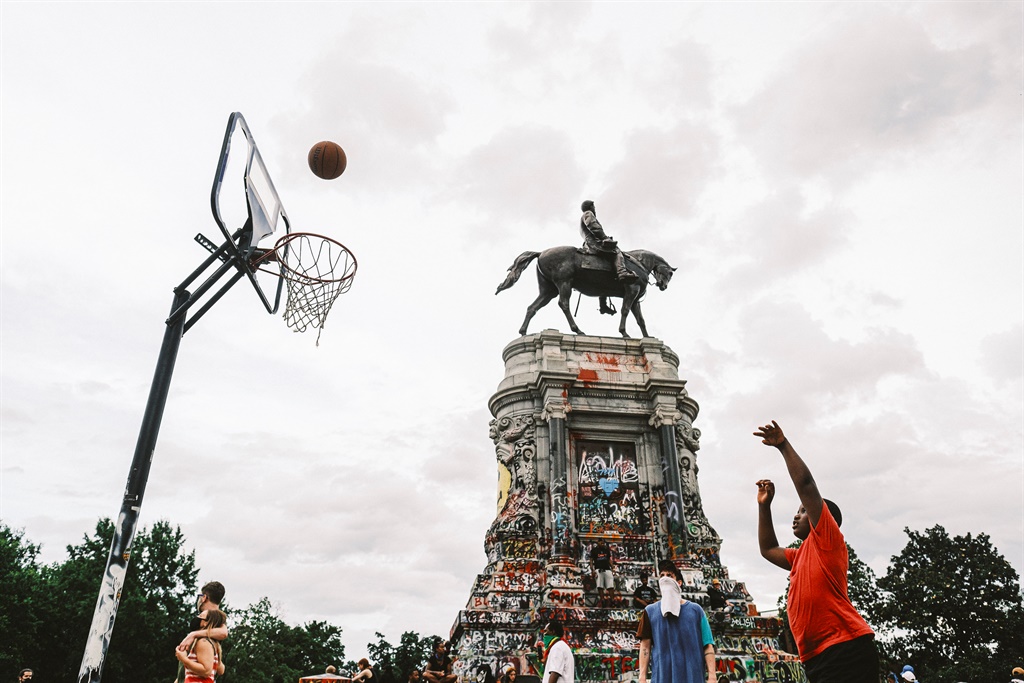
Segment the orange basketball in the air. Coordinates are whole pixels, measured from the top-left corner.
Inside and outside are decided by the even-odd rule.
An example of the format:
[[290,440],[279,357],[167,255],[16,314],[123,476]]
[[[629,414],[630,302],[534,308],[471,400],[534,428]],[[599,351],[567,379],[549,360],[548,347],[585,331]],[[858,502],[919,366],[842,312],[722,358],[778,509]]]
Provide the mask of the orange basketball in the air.
[[347,163],[347,158],[343,149],[336,143],[329,141],[321,141],[314,145],[308,153],[308,164],[313,173],[320,178],[330,180],[339,177],[345,170]]

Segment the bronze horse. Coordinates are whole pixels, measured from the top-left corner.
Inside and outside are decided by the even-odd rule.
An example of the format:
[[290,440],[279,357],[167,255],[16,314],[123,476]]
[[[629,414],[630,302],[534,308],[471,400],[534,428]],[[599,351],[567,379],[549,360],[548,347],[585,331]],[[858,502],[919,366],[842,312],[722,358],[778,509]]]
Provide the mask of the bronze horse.
[[[538,258],[537,270],[539,295],[528,307],[526,317],[518,333],[525,336],[530,321],[535,314],[557,296],[558,302],[573,332],[582,334],[570,311],[570,298],[573,288],[585,295],[602,299],[602,312],[615,313],[614,309],[604,307],[605,297],[622,297],[619,331],[623,337],[629,337],[626,331],[627,313],[632,312],[644,336],[649,336],[640,306],[640,301],[646,292],[649,275],[653,274],[657,286],[661,291],[666,289],[675,270],[660,255],[644,250],[625,252],[625,266],[639,277],[629,283],[617,280],[611,265],[598,257],[585,255],[577,247],[561,246],[550,248],[542,252],[527,251],[516,258],[505,280],[497,289],[496,294],[514,285],[530,262]],[[585,261],[594,265],[584,268]]]

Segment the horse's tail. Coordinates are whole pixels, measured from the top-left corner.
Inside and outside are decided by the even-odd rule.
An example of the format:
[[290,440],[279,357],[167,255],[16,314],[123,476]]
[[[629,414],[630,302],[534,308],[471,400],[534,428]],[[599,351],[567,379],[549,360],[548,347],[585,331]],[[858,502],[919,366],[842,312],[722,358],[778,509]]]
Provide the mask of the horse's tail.
[[519,255],[515,260],[512,266],[508,269],[508,273],[504,281],[498,287],[495,294],[497,294],[504,290],[509,288],[515,284],[530,262],[539,256],[541,252],[527,251]]

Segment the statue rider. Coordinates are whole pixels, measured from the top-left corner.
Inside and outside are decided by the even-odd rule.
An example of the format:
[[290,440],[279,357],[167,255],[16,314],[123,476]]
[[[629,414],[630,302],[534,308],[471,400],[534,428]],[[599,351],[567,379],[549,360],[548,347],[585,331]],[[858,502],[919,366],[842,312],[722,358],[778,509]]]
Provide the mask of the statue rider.
[[614,240],[606,235],[596,216],[596,209],[593,201],[587,200],[582,203],[581,209],[583,212],[580,223],[580,230],[585,242],[583,249],[584,253],[602,256],[606,258],[613,257],[616,273],[616,278],[621,282],[629,282],[635,280],[638,276],[626,268],[623,254]]

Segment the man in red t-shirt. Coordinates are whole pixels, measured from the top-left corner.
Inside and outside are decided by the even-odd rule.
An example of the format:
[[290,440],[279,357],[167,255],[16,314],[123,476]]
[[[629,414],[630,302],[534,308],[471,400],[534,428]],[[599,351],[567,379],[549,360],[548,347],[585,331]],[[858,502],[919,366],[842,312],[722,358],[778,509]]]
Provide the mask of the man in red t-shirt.
[[839,528],[842,518],[839,508],[831,501],[822,498],[807,466],[789,443],[778,424],[774,421],[754,433],[766,445],[776,447],[782,455],[801,502],[792,524],[793,534],[804,542],[798,549],[783,549],[779,545],[772,522],[771,505],[775,492],[775,485],[768,479],[758,480],[758,538],[761,555],[773,564],[790,571],[790,585],[786,611],[799,653],[810,683],[877,683],[879,666],[873,631],[855,609],[848,596],[848,553],[844,537]]

